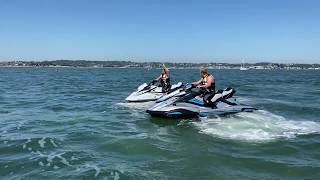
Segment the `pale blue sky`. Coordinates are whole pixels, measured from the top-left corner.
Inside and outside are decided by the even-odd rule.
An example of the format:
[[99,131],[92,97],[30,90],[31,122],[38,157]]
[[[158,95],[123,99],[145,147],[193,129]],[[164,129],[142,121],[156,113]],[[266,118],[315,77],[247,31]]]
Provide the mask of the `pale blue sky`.
[[195,61],[214,62],[240,62],[242,58],[247,62],[269,61],[276,62],[320,63],[320,1],[312,0],[178,0],[26,0],[0,0],[0,60],[44,60],[67,59],[118,60],[151,61],[160,61],[191,62]]

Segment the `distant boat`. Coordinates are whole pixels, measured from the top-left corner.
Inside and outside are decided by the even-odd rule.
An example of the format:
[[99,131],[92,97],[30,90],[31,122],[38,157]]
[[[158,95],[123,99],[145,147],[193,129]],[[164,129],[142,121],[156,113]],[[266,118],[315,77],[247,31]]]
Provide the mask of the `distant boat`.
[[245,71],[243,70],[247,70],[249,69],[245,67],[243,61],[242,62],[240,69],[240,70]]

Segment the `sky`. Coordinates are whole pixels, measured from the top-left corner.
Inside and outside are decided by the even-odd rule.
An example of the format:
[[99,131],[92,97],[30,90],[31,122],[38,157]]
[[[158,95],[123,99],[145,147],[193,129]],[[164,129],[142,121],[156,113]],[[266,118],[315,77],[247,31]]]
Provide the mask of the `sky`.
[[298,63],[320,63],[320,1],[314,0],[0,0],[0,61],[15,60],[50,60],[63,59],[112,60],[184,62],[221,62],[234,63],[243,61],[247,63],[260,62]]

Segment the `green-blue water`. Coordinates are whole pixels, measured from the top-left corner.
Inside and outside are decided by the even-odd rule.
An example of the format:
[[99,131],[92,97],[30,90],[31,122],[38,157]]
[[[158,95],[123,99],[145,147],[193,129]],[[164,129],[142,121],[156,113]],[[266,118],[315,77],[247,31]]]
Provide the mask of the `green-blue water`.
[[[160,70],[129,69],[60,68],[0,68],[0,179],[166,179],[319,179],[320,172],[320,71],[251,70],[247,71],[231,70],[211,70],[218,82],[217,88],[236,87],[238,100],[262,109],[254,113],[243,113],[220,117],[211,117],[198,120],[169,121],[165,119],[151,117],[144,111],[151,103],[135,104],[124,103],[124,99],[140,84],[156,76]],[[198,70],[172,70],[172,80],[189,82],[198,79]]]

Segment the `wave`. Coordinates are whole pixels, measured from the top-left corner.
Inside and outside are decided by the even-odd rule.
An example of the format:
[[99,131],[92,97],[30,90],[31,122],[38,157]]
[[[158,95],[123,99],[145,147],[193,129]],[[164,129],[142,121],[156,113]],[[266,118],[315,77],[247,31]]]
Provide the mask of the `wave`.
[[282,138],[294,138],[299,135],[316,134],[320,134],[320,123],[312,121],[306,121],[288,120],[285,118],[267,111],[260,110],[253,113],[249,113],[245,112],[227,116],[212,118],[204,118],[197,122],[191,122],[200,132],[205,134],[220,138],[244,141],[261,142],[270,141]]
[[124,107],[131,109],[141,110],[145,110],[153,105],[156,102],[149,101],[151,102],[139,102],[135,103],[133,102],[127,103],[129,102],[124,102],[116,103],[116,105]]

